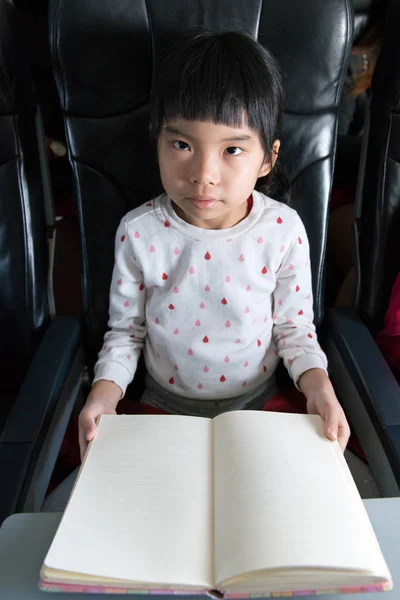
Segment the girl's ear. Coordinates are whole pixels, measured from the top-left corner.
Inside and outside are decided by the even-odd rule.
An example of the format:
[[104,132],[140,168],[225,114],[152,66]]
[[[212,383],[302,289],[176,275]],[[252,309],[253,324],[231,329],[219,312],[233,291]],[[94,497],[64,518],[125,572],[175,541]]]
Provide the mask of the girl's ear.
[[267,156],[260,170],[258,177],[260,178],[265,176],[268,175],[274,166],[278,156],[280,147],[280,140],[275,140],[273,144],[272,153],[272,165],[270,156]]

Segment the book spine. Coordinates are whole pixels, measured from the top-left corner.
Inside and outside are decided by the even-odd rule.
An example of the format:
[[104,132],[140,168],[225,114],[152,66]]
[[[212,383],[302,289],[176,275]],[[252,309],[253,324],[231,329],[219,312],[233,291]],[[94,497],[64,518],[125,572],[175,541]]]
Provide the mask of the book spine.
[[299,597],[317,596],[324,595],[336,595],[368,593],[390,591],[393,587],[393,583],[390,581],[387,582],[362,586],[352,587],[343,587],[335,589],[302,590],[279,592],[274,592],[259,594],[250,594],[246,595],[240,594],[225,594],[224,598],[233,600],[238,599],[267,598]]
[[[205,590],[164,590],[160,589],[150,590],[142,590],[131,588],[127,588],[108,586],[97,586],[57,583],[51,583],[40,580],[39,586],[41,590],[46,591],[76,593],[118,594],[123,595],[131,594],[159,596],[177,596],[181,595],[190,596],[206,595]],[[267,592],[260,594],[228,594],[217,596],[220,598],[233,599],[271,598],[317,596],[321,595],[366,593],[388,591],[392,589],[393,585],[390,580],[381,584],[377,584],[353,587],[343,587],[336,589],[291,591],[283,592]],[[216,599],[216,596],[211,594],[212,591],[206,593]]]
[[156,589],[152,590],[148,589],[144,589],[128,588],[112,586],[71,584],[63,583],[53,583],[41,580],[39,581],[39,590],[50,592],[77,593],[102,594],[115,594],[126,595],[128,594],[160,596],[205,596],[206,594],[205,589],[197,590],[186,590]]

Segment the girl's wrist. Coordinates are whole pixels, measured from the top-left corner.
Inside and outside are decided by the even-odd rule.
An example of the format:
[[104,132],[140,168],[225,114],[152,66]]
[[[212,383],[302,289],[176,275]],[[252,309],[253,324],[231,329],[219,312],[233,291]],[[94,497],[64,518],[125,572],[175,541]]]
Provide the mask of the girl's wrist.
[[306,371],[300,376],[298,381],[298,385],[302,392],[307,396],[311,393],[318,390],[334,391],[330,380],[328,376],[324,370],[319,368],[313,368]]
[[122,389],[114,382],[109,380],[101,379],[95,382],[92,386],[90,394],[88,400],[88,404],[93,399],[94,402],[99,400],[115,408],[122,396]]

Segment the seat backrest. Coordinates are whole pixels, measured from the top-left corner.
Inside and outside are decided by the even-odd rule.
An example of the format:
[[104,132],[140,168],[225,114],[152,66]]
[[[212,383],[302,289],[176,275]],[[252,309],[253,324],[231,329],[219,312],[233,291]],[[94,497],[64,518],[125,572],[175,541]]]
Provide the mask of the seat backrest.
[[35,123],[36,106],[27,57],[19,27],[19,17],[11,0],[0,0],[0,381],[0,395],[16,389],[21,382],[49,317],[47,294],[48,261],[45,220],[37,138]]
[[383,0],[352,0],[354,7],[354,41],[357,43],[363,36],[370,21],[371,17],[374,13],[377,4],[378,4]]
[[143,0],[116,3],[111,0],[51,0],[49,17],[52,58],[65,121],[68,150],[74,173],[82,242],[84,302],[89,329],[89,340],[95,353],[99,349],[107,320],[109,284],[113,265],[113,247],[116,228],[124,213],[159,193],[161,189],[155,159],[147,150],[149,97],[157,81],[157,67],[164,48],[193,28],[215,31],[233,30],[246,31],[268,48],[277,58],[283,71],[286,93],[286,109],[281,155],[293,185],[293,205],[303,219],[310,239],[316,323],[322,319],[323,273],[327,212],[331,186],[338,104],[352,39],[353,15],[349,0],[272,0],[244,0],[211,2],[207,0]]
[[379,58],[372,81],[372,92],[369,115],[369,130],[366,142],[366,159],[363,174],[363,185],[361,199],[361,215],[359,225],[360,295],[360,310],[362,317],[373,332],[382,326],[384,314],[388,304],[389,296],[396,275],[400,268],[400,92],[400,45],[398,25],[400,21],[400,0],[394,0],[388,8],[384,37]]

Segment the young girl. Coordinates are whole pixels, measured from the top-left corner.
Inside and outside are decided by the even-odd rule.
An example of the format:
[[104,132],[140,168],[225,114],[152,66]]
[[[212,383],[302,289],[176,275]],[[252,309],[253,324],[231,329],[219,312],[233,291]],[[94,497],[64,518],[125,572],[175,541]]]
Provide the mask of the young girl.
[[350,430],[326,372],[327,360],[318,343],[313,322],[313,306],[308,239],[297,212],[268,196],[285,193],[284,180],[276,166],[284,96],[280,73],[272,56],[250,37],[237,33],[193,36],[163,63],[151,117],[151,133],[155,141],[164,194],[129,212],[122,220],[116,236],[115,263],[110,292],[110,325],[96,366],[93,386],[79,419],[81,453],[96,433],[95,420],[99,415],[113,413],[134,375],[142,351],[146,366],[146,389],[140,401],[165,412],[209,416],[233,409],[262,409],[276,391],[274,373],[281,358],[296,385],[306,395],[308,412],[322,415],[327,437],[346,447]]

